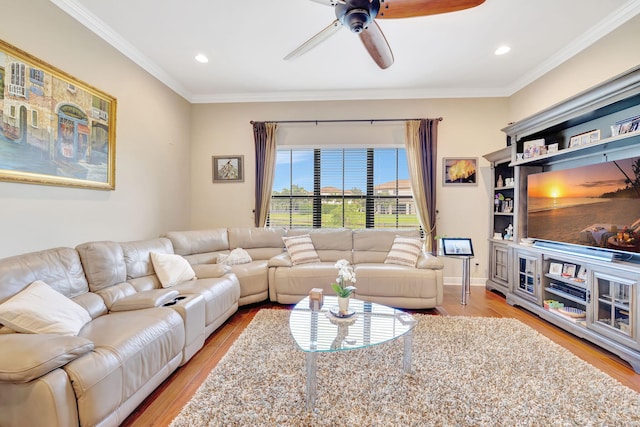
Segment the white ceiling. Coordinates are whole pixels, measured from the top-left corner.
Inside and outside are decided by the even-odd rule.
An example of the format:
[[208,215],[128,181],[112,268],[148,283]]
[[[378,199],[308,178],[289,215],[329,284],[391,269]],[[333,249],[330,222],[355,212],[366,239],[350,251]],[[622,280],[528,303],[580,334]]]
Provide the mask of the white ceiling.
[[[307,100],[381,99],[452,97],[508,96],[557,66],[640,13],[640,0],[489,0],[475,8],[453,13],[405,19],[377,19],[394,53],[395,63],[386,70],[379,69],[368,55],[357,36],[344,28],[328,40],[297,59],[284,61],[284,56],[335,20],[333,8],[308,0],[50,0],[190,102],[241,102]],[[511,52],[502,56],[493,55],[494,50],[502,44],[511,45]],[[193,58],[200,52],[210,57],[207,64],[198,63]]]

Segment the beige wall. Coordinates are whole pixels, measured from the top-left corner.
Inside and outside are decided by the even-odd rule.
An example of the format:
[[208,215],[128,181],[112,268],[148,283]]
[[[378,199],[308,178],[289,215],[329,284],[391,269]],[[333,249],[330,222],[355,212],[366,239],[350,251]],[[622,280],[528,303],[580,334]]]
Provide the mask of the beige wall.
[[117,120],[116,191],[105,191],[0,182],[0,257],[59,246],[74,246],[85,241],[102,239],[129,240],[157,236],[161,231],[188,227],[190,178],[189,173],[190,105],[48,1],[34,0],[20,0],[10,4],[11,13],[0,13],[0,38],[17,47],[116,97],[118,102]]
[[[506,125],[507,100],[503,98],[482,99],[453,99],[329,102],[301,102],[194,105],[192,117],[192,187],[193,195],[191,224],[193,228],[203,228],[225,226],[249,226],[253,224],[255,166],[251,121],[275,120],[353,119],[441,117],[445,119],[439,124],[438,155],[438,231],[440,235],[472,237],[477,249],[479,267],[472,270],[474,277],[486,278],[488,213],[487,203],[489,168],[482,155],[505,146],[505,137],[499,130]],[[442,157],[474,157],[480,159],[479,185],[474,187],[442,187]],[[211,156],[244,154],[246,175],[243,183],[211,184]],[[451,274],[455,275],[460,267],[459,262],[447,260],[451,265]]]
[[637,45],[640,40],[640,14],[571,59],[511,96],[509,100],[509,122],[517,121],[536,113],[628,70],[640,64],[640,50]]

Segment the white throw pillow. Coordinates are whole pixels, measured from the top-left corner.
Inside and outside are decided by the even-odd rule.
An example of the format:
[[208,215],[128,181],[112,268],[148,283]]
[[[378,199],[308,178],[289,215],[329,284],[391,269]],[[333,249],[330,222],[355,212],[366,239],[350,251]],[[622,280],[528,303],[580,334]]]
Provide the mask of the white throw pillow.
[[17,332],[24,333],[70,335],[77,335],[84,325],[92,320],[86,309],[52,288],[42,281],[37,280],[15,295],[0,305],[0,323]]
[[217,259],[217,263],[230,266],[233,265],[243,264],[252,262],[252,258],[247,251],[241,248],[236,248],[228,254],[219,254]]
[[196,278],[195,272],[187,260],[180,255],[151,252],[150,254],[153,266],[157,276],[164,288],[171,287],[182,282],[191,280]]
[[292,261],[293,265],[308,263],[317,263],[321,261],[316,251],[312,240],[309,235],[285,237],[282,238]]
[[422,242],[419,238],[415,238],[396,236],[393,244],[384,262],[387,264],[397,264],[412,267],[416,267],[417,259],[422,250]]

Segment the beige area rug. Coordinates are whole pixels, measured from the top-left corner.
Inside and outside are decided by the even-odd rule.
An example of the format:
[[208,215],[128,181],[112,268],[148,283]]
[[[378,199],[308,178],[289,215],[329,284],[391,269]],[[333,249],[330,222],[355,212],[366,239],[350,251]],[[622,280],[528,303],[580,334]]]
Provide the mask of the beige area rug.
[[583,361],[526,325],[514,319],[415,315],[419,322],[415,329],[413,353],[413,374],[404,374],[401,369],[402,339],[363,350],[319,354],[318,359],[318,397],[314,413],[305,412],[305,353],[298,349],[288,330],[289,311],[262,309],[171,425],[175,427],[184,426],[533,426],[640,426],[640,395]]

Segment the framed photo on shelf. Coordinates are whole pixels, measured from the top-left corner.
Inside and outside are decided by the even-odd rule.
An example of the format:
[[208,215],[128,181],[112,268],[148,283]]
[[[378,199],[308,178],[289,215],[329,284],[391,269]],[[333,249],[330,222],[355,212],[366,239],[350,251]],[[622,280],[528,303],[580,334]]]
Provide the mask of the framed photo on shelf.
[[612,136],[616,136],[622,134],[633,132],[640,130],[640,116],[635,116],[637,117],[633,117],[618,121],[618,122],[611,126]]
[[581,266],[577,274],[577,277],[581,279],[585,279],[586,281],[587,274],[587,270],[585,266]]
[[535,139],[537,140],[525,141],[523,145],[524,155],[524,159],[528,159],[531,158],[536,157],[542,154],[546,154],[545,139]]
[[561,275],[563,271],[563,264],[559,263],[551,262],[549,268],[549,274],[556,275]]
[[575,277],[576,269],[576,265],[572,264],[563,264],[562,275],[564,277]]
[[244,172],[243,155],[235,155],[233,156],[212,156],[213,178],[213,182],[217,183],[244,182]]
[[570,148],[583,145],[586,145],[590,143],[596,142],[600,140],[600,129],[594,130],[576,135],[571,137],[569,146]]
[[550,154],[557,153],[558,151],[558,143],[552,143],[547,146],[547,153]]
[[477,174],[478,158],[443,158],[443,185],[448,186],[477,186]]

